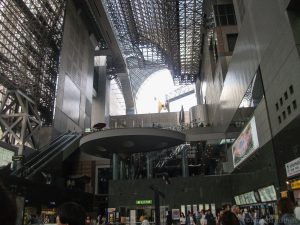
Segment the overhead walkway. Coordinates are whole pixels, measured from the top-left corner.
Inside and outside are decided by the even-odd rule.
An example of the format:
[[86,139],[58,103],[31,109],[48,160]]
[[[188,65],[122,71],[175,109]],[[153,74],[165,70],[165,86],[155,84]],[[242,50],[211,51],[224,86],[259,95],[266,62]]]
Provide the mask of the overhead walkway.
[[[79,141],[82,135],[76,132],[72,132],[68,131],[58,137],[48,144],[44,146],[36,153],[29,158],[27,160],[21,168],[13,172],[12,175],[29,179],[33,178],[37,173],[42,172],[47,173],[48,168],[52,173],[60,169],[59,162],[63,161],[78,148]],[[55,162],[55,166],[50,166]]]

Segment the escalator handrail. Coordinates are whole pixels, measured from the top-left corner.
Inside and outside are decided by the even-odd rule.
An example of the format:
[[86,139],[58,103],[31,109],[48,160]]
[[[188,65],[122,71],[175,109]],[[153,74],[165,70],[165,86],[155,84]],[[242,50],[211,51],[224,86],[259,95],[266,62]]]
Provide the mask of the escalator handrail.
[[[12,173],[12,175],[21,175],[24,171],[25,170],[33,164],[42,157],[43,157],[43,155],[47,154],[53,150],[65,137],[67,135],[71,133],[71,131],[68,131],[60,135],[54,139],[54,140],[47,144],[42,147],[43,148],[45,148],[45,149],[42,150],[36,155],[26,162],[24,164],[22,167]],[[48,145],[48,148],[46,148],[45,147]]]
[[63,142],[53,151],[46,155],[33,165],[28,169],[28,174],[26,174],[26,177],[29,178],[31,177],[38,172],[41,168],[42,167],[58,155],[58,154],[66,149],[77,140],[82,136],[77,133],[75,136],[75,134],[71,135]]
[[61,134],[62,135],[59,135],[55,138],[46,144],[40,147],[39,150],[39,151],[43,151],[44,149],[48,149],[46,148],[51,145],[53,143],[54,143],[59,139],[65,135],[69,134],[72,132],[69,130],[67,131],[66,132]]
[[[26,162],[25,161],[24,166],[29,166],[30,164],[31,163],[37,160],[38,160],[38,158],[50,151],[58,144],[60,143],[61,139],[62,139],[71,132],[69,131],[59,136],[49,143],[45,145],[40,149],[38,154]],[[45,147],[47,146],[48,148]]]

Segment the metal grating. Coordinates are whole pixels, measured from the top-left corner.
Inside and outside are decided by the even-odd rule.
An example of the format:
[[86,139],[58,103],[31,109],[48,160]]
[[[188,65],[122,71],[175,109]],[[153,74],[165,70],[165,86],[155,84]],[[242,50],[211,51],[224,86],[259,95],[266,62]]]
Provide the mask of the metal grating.
[[50,1],[38,0],[1,0],[0,6],[0,83],[7,88],[14,89],[20,89],[36,101],[44,124],[50,125],[52,122],[59,60],[59,53],[61,45],[64,13],[65,9],[65,0],[54,0]]
[[[145,69],[153,67],[160,67],[164,66],[169,68],[172,74],[175,84],[188,84],[194,82],[196,77],[199,76],[201,57],[202,33],[203,15],[202,10],[203,0],[150,0],[146,1],[142,0],[102,0],[120,46],[129,70],[134,68]],[[136,61],[136,63],[131,63],[127,61]]]

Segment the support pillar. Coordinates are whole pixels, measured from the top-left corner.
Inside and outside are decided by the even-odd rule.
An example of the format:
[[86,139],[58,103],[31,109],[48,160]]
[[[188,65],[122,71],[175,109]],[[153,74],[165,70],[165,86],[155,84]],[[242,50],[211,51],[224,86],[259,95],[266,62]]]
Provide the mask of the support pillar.
[[149,152],[147,155],[147,179],[149,179],[153,177],[153,173],[152,162]]
[[118,180],[119,178],[119,156],[115,153],[113,153],[113,163],[112,161],[113,165],[113,180]]
[[124,161],[122,160],[120,160],[120,180],[123,180],[125,175],[125,168]]
[[182,176],[184,177],[188,177],[189,172],[188,170],[188,166],[187,151],[189,149],[185,148],[182,150]]

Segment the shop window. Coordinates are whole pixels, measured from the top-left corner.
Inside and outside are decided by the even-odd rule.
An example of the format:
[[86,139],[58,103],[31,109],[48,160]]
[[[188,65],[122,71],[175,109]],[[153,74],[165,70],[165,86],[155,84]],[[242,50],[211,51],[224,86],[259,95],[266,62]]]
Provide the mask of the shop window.
[[232,33],[234,34],[227,34],[227,38],[228,48],[229,52],[233,52],[234,50],[234,49],[238,35],[237,33]]
[[233,4],[222,4],[220,5],[215,5],[214,8],[215,17],[217,26],[231,25],[235,25],[237,24],[236,19],[234,8]]

